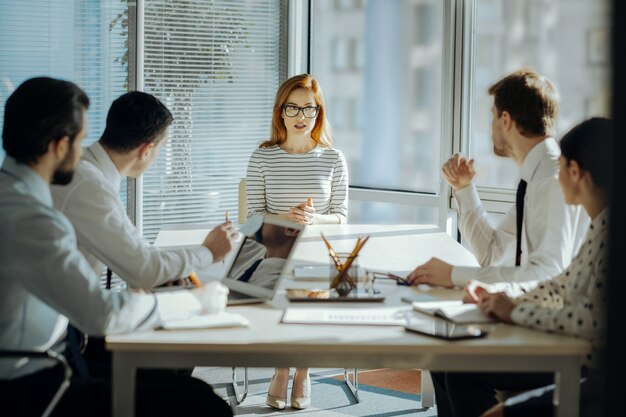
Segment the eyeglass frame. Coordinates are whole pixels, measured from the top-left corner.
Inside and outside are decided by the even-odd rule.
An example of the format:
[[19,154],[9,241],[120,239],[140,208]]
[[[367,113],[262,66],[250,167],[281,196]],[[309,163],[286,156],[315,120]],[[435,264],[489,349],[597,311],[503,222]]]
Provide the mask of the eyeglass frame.
[[376,279],[389,279],[395,281],[397,285],[402,286],[411,286],[410,282],[405,278],[388,272],[372,271],[366,271],[372,275],[372,286]]
[[[316,118],[320,109],[320,106],[309,106],[301,107],[294,105],[287,104],[283,104],[281,107],[286,117],[293,118],[297,117],[300,113],[301,111],[305,118],[311,119]],[[288,115],[286,108],[289,107],[299,110],[292,116]],[[305,109],[315,109],[315,114],[312,116],[307,116],[305,113]]]

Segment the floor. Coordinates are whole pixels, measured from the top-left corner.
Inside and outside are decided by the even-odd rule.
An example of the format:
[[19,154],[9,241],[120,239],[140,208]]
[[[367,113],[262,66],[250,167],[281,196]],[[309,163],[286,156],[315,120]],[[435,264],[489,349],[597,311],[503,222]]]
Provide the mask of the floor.
[[[281,411],[270,408],[265,403],[269,382],[273,372],[273,368],[249,368],[249,393],[245,400],[235,410],[237,416],[278,416],[294,414],[301,414],[312,417],[367,416],[412,416],[431,417],[436,416],[436,409],[422,409],[420,402],[420,370],[359,370],[359,393],[361,402],[357,402],[343,381],[343,369],[311,369],[312,385],[312,406],[305,410],[296,410],[289,407]],[[209,382],[218,394],[226,399],[234,400],[234,392],[231,385],[232,375],[232,368],[196,368],[194,376]],[[243,368],[238,368],[238,380],[242,386],[243,376]]]

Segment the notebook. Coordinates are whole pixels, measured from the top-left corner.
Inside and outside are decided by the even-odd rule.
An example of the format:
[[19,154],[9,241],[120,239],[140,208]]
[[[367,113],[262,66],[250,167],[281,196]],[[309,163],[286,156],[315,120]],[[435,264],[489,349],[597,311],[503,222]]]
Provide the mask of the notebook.
[[238,314],[226,312],[219,313],[221,314],[201,315],[195,316],[185,319],[167,321],[162,324],[162,328],[166,330],[196,329],[209,328],[242,327],[248,327],[250,324],[249,320],[243,316]]
[[485,315],[475,304],[464,304],[459,300],[453,301],[431,301],[413,302],[412,305],[414,310],[421,313],[443,318],[455,323],[489,323],[497,321]]

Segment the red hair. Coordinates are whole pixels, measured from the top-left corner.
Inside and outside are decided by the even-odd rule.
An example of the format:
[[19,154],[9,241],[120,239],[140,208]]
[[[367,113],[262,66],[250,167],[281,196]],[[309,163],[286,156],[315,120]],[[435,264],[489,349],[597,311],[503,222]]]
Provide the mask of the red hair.
[[319,108],[315,124],[311,132],[312,139],[320,145],[326,147],[332,147],[332,139],[325,113],[325,105],[322,91],[318,81],[309,74],[301,74],[290,78],[283,82],[276,94],[274,103],[270,139],[262,143],[259,147],[268,147],[284,143],[287,138],[287,131],[282,118],[283,106],[292,92],[297,89],[306,89],[312,92],[316,104]]

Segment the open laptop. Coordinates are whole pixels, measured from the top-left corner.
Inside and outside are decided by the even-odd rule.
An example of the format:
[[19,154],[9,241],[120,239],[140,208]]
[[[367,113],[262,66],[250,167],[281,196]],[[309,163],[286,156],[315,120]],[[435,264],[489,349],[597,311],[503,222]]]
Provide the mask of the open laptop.
[[295,249],[304,229],[303,225],[283,220],[258,217],[253,219],[240,228],[241,235],[236,250],[236,255],[229,260],[228,272],[221,282],[230,290],[228,297],[228,305],[258,303],[271,300],[275,294],[283,277],[290,273],[292,259]]

